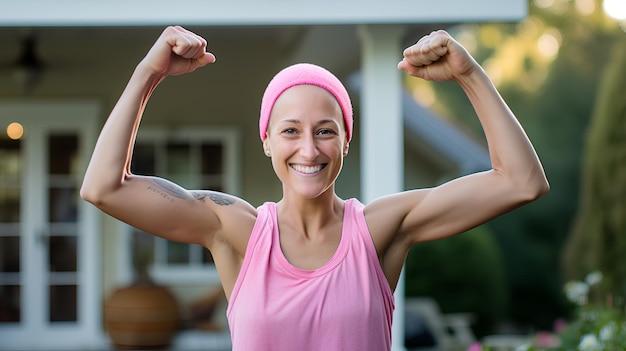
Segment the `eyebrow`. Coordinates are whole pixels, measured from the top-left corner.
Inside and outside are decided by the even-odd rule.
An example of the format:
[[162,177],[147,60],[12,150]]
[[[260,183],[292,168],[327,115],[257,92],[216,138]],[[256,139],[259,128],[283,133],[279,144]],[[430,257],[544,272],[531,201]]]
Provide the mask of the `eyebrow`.
[[[301,124],[302,122],[301,120],[297,119],[289,119],[285,120],[282,120],[277,123],[281,124],[290,123],[297,124]],[[337,124],[339,123],[335,120],[330,118],[326,119],[324,119],[319,121],[317,124],[317,125],[321,125],[329,123],[333,124]]]

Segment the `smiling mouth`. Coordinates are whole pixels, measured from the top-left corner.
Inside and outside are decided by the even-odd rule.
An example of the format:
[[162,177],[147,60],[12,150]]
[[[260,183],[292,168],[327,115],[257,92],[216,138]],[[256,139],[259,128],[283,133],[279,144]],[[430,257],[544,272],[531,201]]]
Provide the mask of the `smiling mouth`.
[[313,166],[307,166],[295,164],[291,164],[291,167],[296,171],[300,173],[308,174],[312,174],[316,173],[320,171],[327,166],[325,164]]

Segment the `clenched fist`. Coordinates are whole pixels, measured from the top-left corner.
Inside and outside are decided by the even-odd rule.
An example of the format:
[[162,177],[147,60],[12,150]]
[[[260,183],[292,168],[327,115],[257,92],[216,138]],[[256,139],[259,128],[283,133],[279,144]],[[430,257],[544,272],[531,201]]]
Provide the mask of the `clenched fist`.
[[398,68],[405,71],[412,76],[418,77],[426,80],[439,81],[457,80],[464,76],[468,75],[478,68],[478,64],[464,48],[445,31],[439,30],[431,33],[423,37],[415,44],[404,50],[403,55],[403,60],[398,64]]
[[165,29],[144,58],[140,64],[154,73],[164,77],[170,75],[178,75],[191,72],[198,68],[206,65],[215,62],[216,58],[212,53],[206,52],[207,44],[206,40],[198,35],[179,26],[173,26]]

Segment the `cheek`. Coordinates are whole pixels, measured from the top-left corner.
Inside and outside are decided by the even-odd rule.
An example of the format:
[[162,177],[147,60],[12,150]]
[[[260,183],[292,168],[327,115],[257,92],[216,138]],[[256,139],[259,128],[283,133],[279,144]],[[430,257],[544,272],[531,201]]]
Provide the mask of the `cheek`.
[[341,162],[341,160],[345,155],[344,149],[343,145],[328,145],[328,146],[322,149],[321,148],[322,153],[326,155],[326,156],[335,160],[336,161]]

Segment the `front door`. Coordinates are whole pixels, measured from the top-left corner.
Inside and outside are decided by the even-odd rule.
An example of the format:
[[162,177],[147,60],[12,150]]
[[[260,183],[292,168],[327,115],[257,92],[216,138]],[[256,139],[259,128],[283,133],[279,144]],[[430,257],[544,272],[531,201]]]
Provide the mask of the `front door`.
[[94,103],[0,102],[0,350],[64,350],[94,348],[101,335],[100,292],[98,229],[95,210],[79,199],[78,191],[94,140],[95,123],[98,116],[98,105]]

